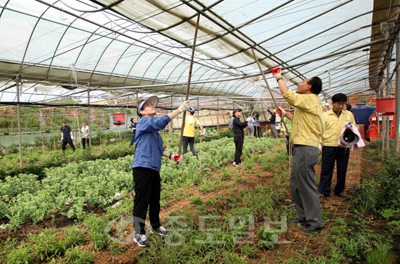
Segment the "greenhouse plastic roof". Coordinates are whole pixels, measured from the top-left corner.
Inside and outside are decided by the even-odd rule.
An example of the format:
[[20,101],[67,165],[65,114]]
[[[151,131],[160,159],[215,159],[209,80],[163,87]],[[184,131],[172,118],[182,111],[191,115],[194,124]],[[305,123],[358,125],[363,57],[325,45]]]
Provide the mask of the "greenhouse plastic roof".
[[[295,91],[297,83],[308,77],[319,76],[324,81],[323,92],[327,98],[340,91],[348,95],[377,90],[382,79],[387,55],[392,55],[392,48],[398,28],[394,25],[398,18],[400,0],[375,1],[369,0],[319,0],[276,1],[268,0],[180,0],[96,0],[0,0],[0,33],[3,39],[0,43],[0,101],[5,102],[17,102],[16,87],[16,75],[22,83],[20,87],[20,102],[49,102],[59,99],[71,98],[86,102],[90,88],[90,102],[133,96],[137,93],[181,96],[186,94],[191,62],[192,48],[195,44],[194,59],[190,87],[190,96],[243,96],[256,98],[266,93],[266,88],[252,50],[259,60],[273,90],[277,92],[277,85],[269,73],[268,67],[282,66],[286,80]],[[194,39],[198,17],[199,21],[197,38]]]

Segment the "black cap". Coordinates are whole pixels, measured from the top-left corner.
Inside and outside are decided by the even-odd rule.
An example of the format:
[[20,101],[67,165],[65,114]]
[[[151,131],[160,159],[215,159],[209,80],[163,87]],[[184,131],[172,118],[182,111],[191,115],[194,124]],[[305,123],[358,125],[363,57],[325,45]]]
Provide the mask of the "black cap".
[[233,114],[234,116],[236,112],[241,112],[243,110],[239,109],[235,109],[234,111],[233,109]]
[[66,121],[62,121],[62,123],[66,123]]

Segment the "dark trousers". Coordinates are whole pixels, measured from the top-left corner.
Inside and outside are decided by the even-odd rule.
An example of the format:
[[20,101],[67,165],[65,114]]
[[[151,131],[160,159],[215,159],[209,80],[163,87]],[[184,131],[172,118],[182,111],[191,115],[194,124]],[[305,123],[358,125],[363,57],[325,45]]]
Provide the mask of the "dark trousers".
[[145,234],[145,222],[147,210],[149,207],[149,216],[151,225],[154,230],[158,229],[161,225],[159,216],[160,210],[160,201],[161,181],[159,172],[151,169],[138,167],[140,168],[133,168],[134,191],[135,191],[133,214],[134,222],[134,226],[135,234]]
[[83,149],[86,149],[86,143],[88,147],[89,145],[89,138],[82,138],[82,145]]
[[234,137],[235,149],[235,159],[234,161],[236,164],[240,164],[241,162],[242,149],[243,147],[244,137]]
[[261,127],[259,126],[254,126],[254,136],[258,138],[261,136]]
[[350,150],[347,148],[337,147],[323,146],[322,151],[322,160],[320,181],[318,191],[322,194],[326,195],[330,195],[331,189],[331,183],[334,169],[335,161],[337,165],[337,182],[334,191],[335,195],[343,192],[345,188],[345,184],[347,168],[349,159]]
[[290,185],[292,200],[295,206],[297,213],[297,219],[305,221],[309,224],[315,227],[322,227],[326,225],[321,218],[321,211],[320,202],[314,178],[315,174],[315,170],[314,167],[317,162],[319,153],[318,147],[310,146],[303,146],[305,145],[295,147],[293,158],[292,169],[290,177]]
[[190,147],[190,151],[192,152],[193,156],[195,156],[194,144],[195,138],[193,137],[187,137],[183,136],[183,154],[186,154],[187,152],[187,147],[189,143]]
[[[286,147],[288,156],[292,156],[294,152],[294,148],[293,144],[290,143],[289,135],[286,135]],[[291,146],[291,154],[289,151],[289,146]]]
[[271,133],[271,137],[275,139],[280,137],[279,136],[275,126],[275,124],[270,124]]
[[71,138],[67,138],[69,139],[63,139],[62,144],[62,150],[65,151],[66,147],[67,143],[68,144],[72,147],[73,151],[75,151],[75,147],[73,143]]
[[134,144],[135,134],[133,134],[131,135],[131,139],[130,146],[132,146]]

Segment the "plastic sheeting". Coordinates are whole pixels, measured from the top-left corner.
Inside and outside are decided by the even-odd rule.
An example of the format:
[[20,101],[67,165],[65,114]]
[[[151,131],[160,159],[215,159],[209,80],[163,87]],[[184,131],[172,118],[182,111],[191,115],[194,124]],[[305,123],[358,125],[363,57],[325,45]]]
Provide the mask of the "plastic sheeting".
[[[27,101],[50,101],[70,96],[85,101],[87,87],[97,92],[91,94],[91,101],[102,100],[108,96],[117,97],[135,93],[185,94],[189,71],[191,50],[198,13],[201,17],[195,55],[190,93],[194,95],[259,97],[265,84],[259,76],[259,70],[251,51],[252,47],[265,70],[273,66],[285,67],[284,76],[293,90],[305,77],[320,76],[325,84],[324,93],[328,98],[338,92],[353,94],[376,89],[377,83],[369,83],[369,72],[372,56],[378,50],[387,50],[383,42],[370,48],[369,43],[383,36],[379,24],[372,24],[374,9],[380,8],[381,13],[396,13],[397,7],[395,1],[349,0],[310,0],[286,1],[256,0],[252,1],[234,0],[225,1],[217,0],[126,0],[118,3],[114,0],[64,0],[0,0],[0,35],[7,40],[0,43],[0,75],[6,83],[0,86],[0,101],[15,100],[15,88],[8,88],[7,80],[12,80],[18,74],[31,85],[25,85],[21,99]],[[389,16],[379,21],[393,24],[397,16]],[[328,71],[331,71],[332,88],[327,91]],[[77,90],[64,88],[76,83],[80,86]],[[277,90],[276,82],[268,76],[272,87]],[[48,92],[42,88],[51,86],[55,87]]]

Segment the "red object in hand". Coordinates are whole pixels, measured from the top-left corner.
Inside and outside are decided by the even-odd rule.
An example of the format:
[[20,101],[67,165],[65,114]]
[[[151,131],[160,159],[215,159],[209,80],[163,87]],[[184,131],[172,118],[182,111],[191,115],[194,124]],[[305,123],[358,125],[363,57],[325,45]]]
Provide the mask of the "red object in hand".
[[173,157],[175,161],[179,164],[181,161],[181,155],[177,154],[178,155],[174,155],[174,157]]
[[277,68],[270,68],[270,72],[271,71],[273,75],[280,74],[281,72],[281,68],[279,67],[275,67]]
[[278,116],[282,116],[282,111],[279,107],[277,110],[277,113],[280,115]]

